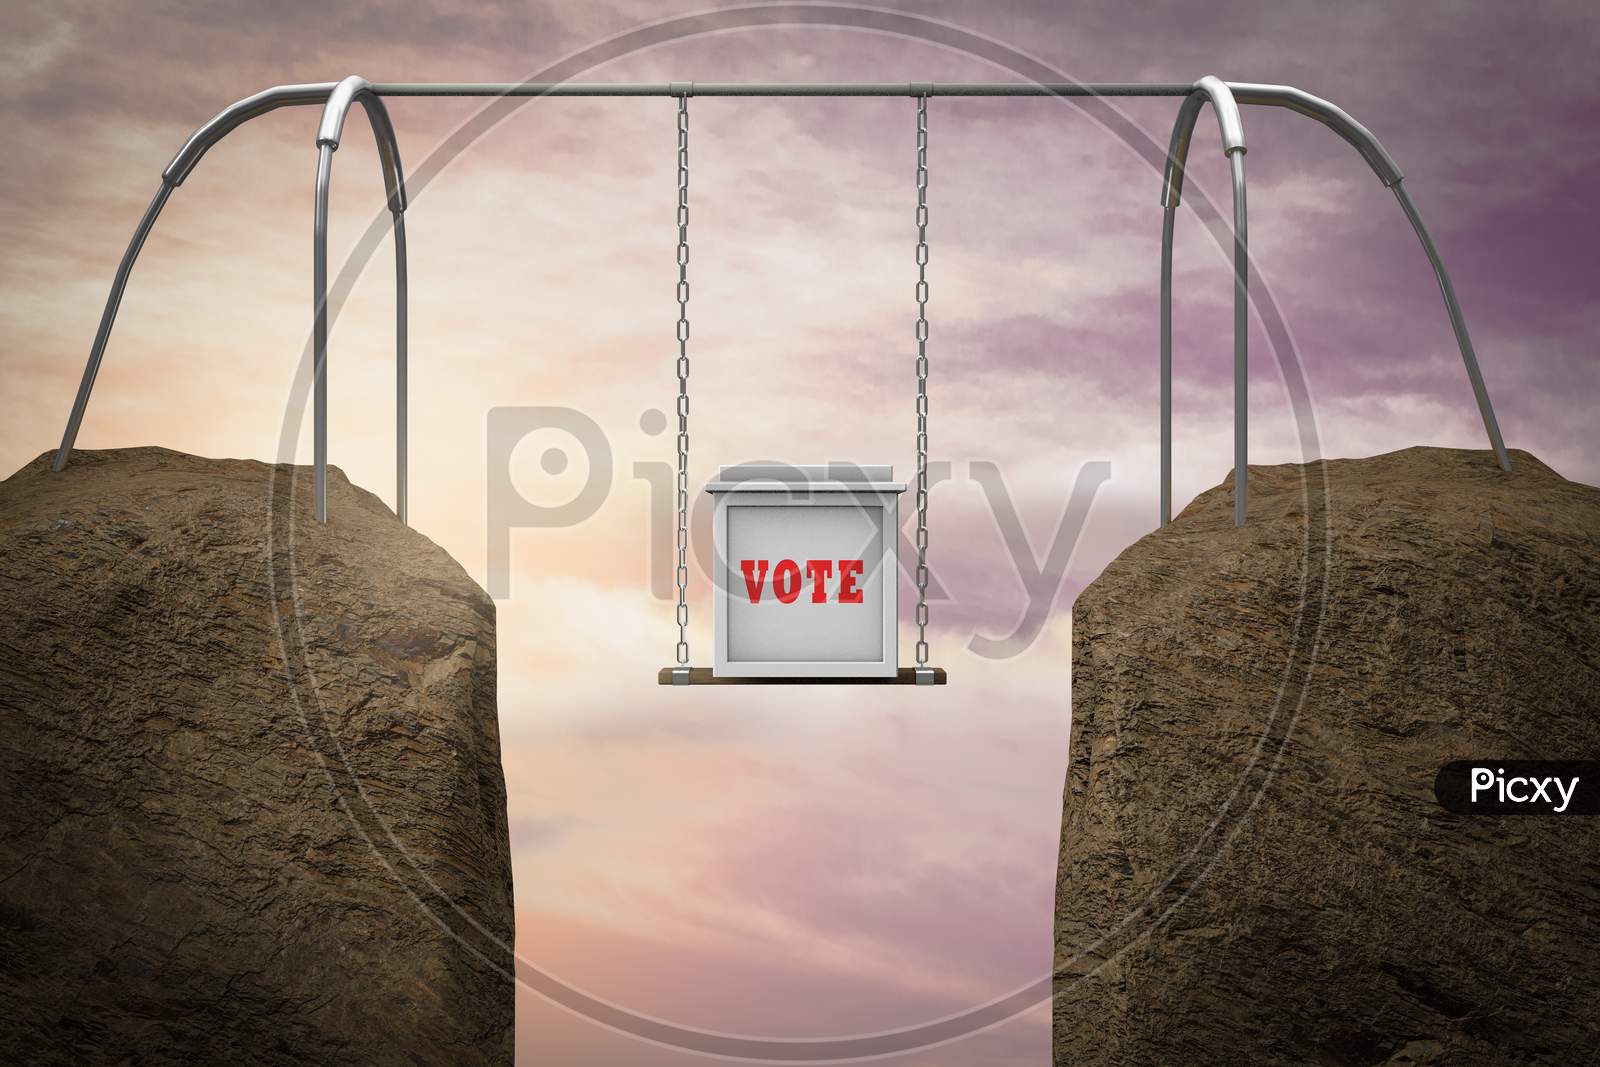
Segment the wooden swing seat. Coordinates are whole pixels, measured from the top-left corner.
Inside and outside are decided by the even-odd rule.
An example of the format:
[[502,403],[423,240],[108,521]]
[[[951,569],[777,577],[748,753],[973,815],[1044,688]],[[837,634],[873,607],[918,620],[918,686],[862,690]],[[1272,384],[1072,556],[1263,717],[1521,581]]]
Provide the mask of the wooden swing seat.
[[[692,685],[833,684],[866,684],[917,685],[915,668],[901,666],[894,677],[847,677],[835,676],[801,677],[778,676],[766,677],[715,677],[710,667],[691,667],[689,671],[688,684]],[[673,668],[667,667],[658,671],[658,684],[673,685]],[[933,668],[933,685],[947,685],[946,671],[942,668]]]

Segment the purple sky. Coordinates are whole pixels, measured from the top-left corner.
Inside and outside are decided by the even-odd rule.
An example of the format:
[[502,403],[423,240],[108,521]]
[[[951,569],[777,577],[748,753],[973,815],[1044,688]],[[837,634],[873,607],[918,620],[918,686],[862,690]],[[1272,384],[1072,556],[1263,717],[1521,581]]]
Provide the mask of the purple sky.
[[[518,110],[441,170],[412,206],[412,521],[484,582],[484,412],[498,404],[566,404],[588,411],[609,433],[617,481],[603,509],[580,528],[515,534],[511,597],[500,604],[501,704],[523,954],[551,972],[636,1011],[715,1030],[814,1037],[917,1023],[1002,995],[1048,970],[1072,596],[1155,518],[1158,173],[1095,120],[1060,101],[935,101],[930,108],[933,454],[956,471],[933,495],[933,563],[952,600],[935,605],[934,651],[956,683],[937,693],[660,692],[653,672],[671,656],[670,607],[649,595],[650,493],[633,464],[671,462],[670,440],[640,430],[640,413],[671,407],[674,137],[671,101],[538,101]],[[1599,247],[1593,5],[1057,4],[894,5],[992,37],[1081,80],[1189,81],[1202,75],[1295,85],[1338,103],[1374,130],[1395,157],[1454,275],[1506,439],[1578,481],[1598,482],[1595,248]],[[640,3],[484,5],[14,5],[0,13],[0,113],[12,149],[0,160],[0,365],[11,415],[0,426],[0,466],[10,471],[56,444],[115,263],[165,163],[191,130],[227,103],[275,83],[327,80],[516,80],[605,37],[697,6]],[[759,457],[911,464],[912,112],[909,100],[693,100],[694,484],[721,463]],[[205,454],[274,458],[309,320],[314,110],[289,109],[249,124],[211,152],[173,200],[138,266],[79,443],[88,448],[153,443]],[[1286,111],[1246,109],[1252,247],[1261,279],[1294,336],[1325,456],[1362,456],[1418,443],[1483,448],[1482,430],[1430,270],[1393,200],[1347,144]],[[1205,116],[1177,234],[1177,503],[1218,481],[1230,466],[1230,275],[1190,202],[1227,203],[1226,172]],[[775,27],[679,41],[604,66],[585,80],[1011,80],[989,63],[913,40],[843,29]],[[388,500],[392,483],[390,254],[385,241],[343,308],[331,349],[333,462]],[[1047,626],[1021,656],[987,660],[968,643],[1012,631],[1027,602],[973,463],[995,463],[1036,557],[1043,557],[1079,470],[1093,460],[1111,464]],[[528,994],[519,1005],[523,1063],[698,1063],[599,1029]],[[1279,370],[1260,325],[1252,334],[1252,459],[1302,461]],[[365,135],[347,138],[335,170],[333,261],[339,264],[382,206],[374,154]],[[1039,1009],[968,1041],[903,1057],[907,1064],[1042,1063],[1048,1051],[1048,1012]],[[472,101],[394,100],[390,104],[408,167],[419,167],[481,104]],[[564,500],[587,475],[582,461],[551,477],[538,460],[565,442],[551,430],[517,447],[511,474],[529,499]],[[1118,102],[1141,136],[1164,146],[1176,101]],[[691,642],[708,659],[709,610],[696,611]]]

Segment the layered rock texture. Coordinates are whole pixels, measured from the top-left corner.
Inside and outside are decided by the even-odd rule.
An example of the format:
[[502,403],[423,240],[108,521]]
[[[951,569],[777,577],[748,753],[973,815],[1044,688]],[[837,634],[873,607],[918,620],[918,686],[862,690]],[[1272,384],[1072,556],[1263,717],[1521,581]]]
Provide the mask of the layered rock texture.
[[330,524],[310,521],[310,472],[249,462],[205,460],[156,448],[77,453],[66,471],[52,475],[45,455],[0,485],[0,1060],[21,1063],[477,1064],[511,1062],[514,984],[508,977],[513,921],[507,825],[496,716],[493,603],[443,550],[399,523],[380,501],[330,471]]
[[1600,819],[1462,816],[1445,813],[1433,799],[1434,775],[1446,761],[1476,757],[1560,759],[1600,758],[1600,490],[1565,480],[1527,453],[1513,452],[1514,473],[1501,472],[1488,452],[1417,448],[1364,460],[1252,469],[1249,524],[1233,527],[1231,484],[1203,493],[1174,523],[1131,546],[1078,598],[1074,614],[1073,715],[1058,882],[1054,1046],[1057,1065],[1264,1063],[1345,1065],[1588,1062],[1600,1045]]

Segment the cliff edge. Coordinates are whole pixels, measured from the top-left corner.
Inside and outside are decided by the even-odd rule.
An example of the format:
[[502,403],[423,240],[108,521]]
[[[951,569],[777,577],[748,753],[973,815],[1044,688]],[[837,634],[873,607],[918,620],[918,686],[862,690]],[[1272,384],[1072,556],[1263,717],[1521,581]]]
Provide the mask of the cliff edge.
[[64,473],[50,473],[46,454],[0,485],[0,915],[0,1045],[7,1060],[33,1063],[510,1064],[514,985],[507,974],[513,923],[509,847],[496,715],[494,604],[443,550],[399,523],[381,502],[330,470],[330,525],[310,521],[308,471],[243,462],[143,448],[77,453]]

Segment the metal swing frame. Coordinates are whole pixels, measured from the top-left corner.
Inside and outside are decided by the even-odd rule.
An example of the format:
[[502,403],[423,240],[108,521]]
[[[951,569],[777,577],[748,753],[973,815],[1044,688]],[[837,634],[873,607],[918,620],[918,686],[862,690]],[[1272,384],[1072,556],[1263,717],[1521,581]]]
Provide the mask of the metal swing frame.
[[[332,162],[348,111],[357,101],[363,105],[378,145],[396,248],[396,513],[407,521],[407,278],[404,227],[405,187],[395,131],[383,101],[386,97],[677,97],[681,104],[689,95],[723,97],[912,97],[923,111],[931,97],[1166,97],[1182,99],[1169,146],[1162,186],[1163,224],[1160,311],[1160,524],[1171,522],[1171,325],[1173,233],[1189,148],[1199,114],[1209,102],[1217,117],[1233,188],[1234,240],[1234,488],[1236,524],[1246,521],[1248,485],[1248,275],[1247,216],[1243,159],[1246,149],[1239,105],[1282,107],[1323,124],[1356,149],[1397,200],[1432,267],[1492,449],[1504,471],[1512,468],[1454,288],[1441,256],[1406,188],[1398,165],[1368,129],[1332,103],[1289,86],[1225,82],[1211,75],[1192,83],[851,83],[805,84],[656,83],[644,84],[487,83],[373,83],[353,75],[341,81],[273,87],[228,106],[189,137],[162,173],[160,184],[120,260],[52,468],[59,473],[67,466],[134,265],[167,200],[211,147],[247,121],[283,107],[321,105],[313,233],[314,403],[314,486],[316,519],[326,522],[327,384],[326,242]],[[927,684],[944,673],[925,666],[926,603],[919,607],[919,668],[902,668],[901,677],[874,681]],[[708,670],[682,666],[661,671],[662,683],[748,681],[710,678]],[[919,326],[919,384],[926,383],[925,328]],[[925,224],[925,171],[919,167],[919,222]],[[919,449],[926,449],[926,406],[919,400]],[[919,585],[926,573],[925,542],[919,544]],[[919,282],[919,304],[925,302],[925,274]],[[687,611],[680,600],[680,627]]]

